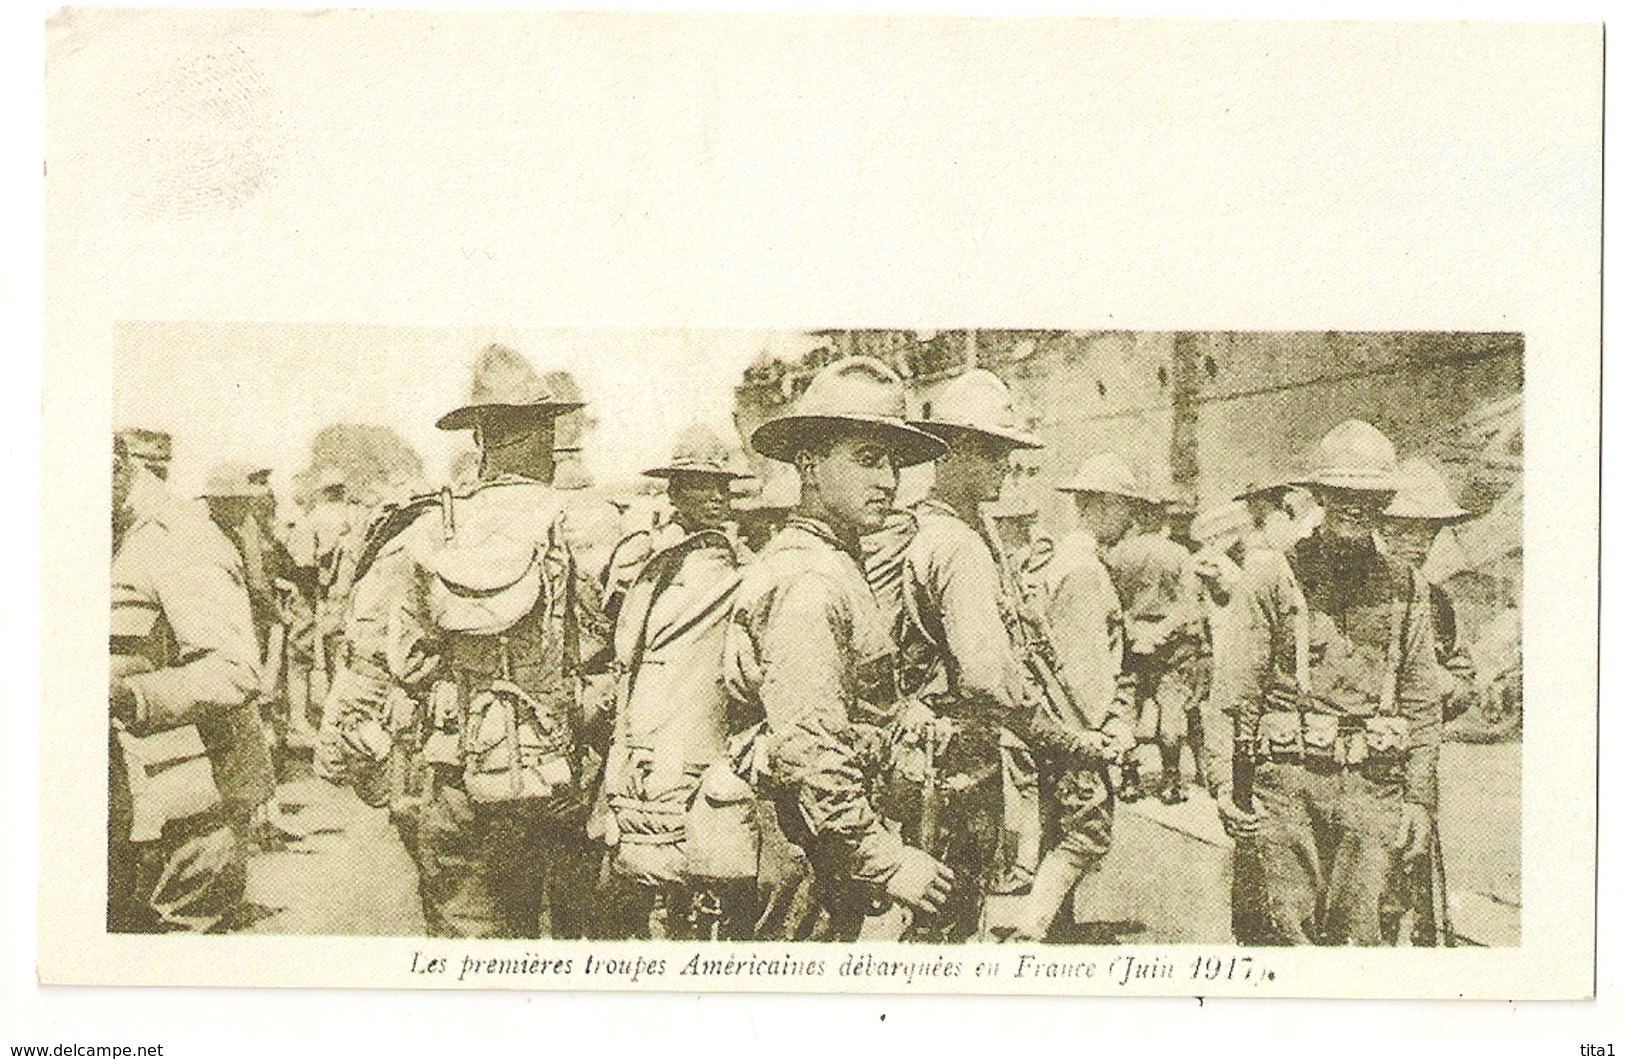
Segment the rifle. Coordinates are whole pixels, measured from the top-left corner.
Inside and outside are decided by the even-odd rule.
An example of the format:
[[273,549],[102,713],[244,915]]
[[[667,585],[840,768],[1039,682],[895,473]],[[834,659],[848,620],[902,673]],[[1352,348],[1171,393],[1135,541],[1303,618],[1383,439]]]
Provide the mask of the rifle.
[[1069,691],[1059,677],[1053,645],[1041,630],[1034,628],[1016,607],[1022,596],[1017,573],[1000,537],[984,514],[984,537],[993,553],[1003,589],[1000,610],[1024,666],[1040,695],[1039,715],[1030,734],[1036,739],[1033,750],[1041,749],[1038,742],[1063,754],[1072,752],[1061,733],[1065,720],[1060,707],[1063,703],[1072,708],[1074,716],[1085,717],[1083,712],[1077,710]]
[[1249,813],[1254,811],[1253,791],[1255,770],[1255,764],[1252,758],[1251,748],[1238,743],[1232,754],[1232,799],[1237,807]]
[[933,856],[937,838],[942,804],[942,790],[940,782],[940,772],[937,760],[937,737],[934,729],[928,729],[923,740],[924,765],[919,821],[919,849]]

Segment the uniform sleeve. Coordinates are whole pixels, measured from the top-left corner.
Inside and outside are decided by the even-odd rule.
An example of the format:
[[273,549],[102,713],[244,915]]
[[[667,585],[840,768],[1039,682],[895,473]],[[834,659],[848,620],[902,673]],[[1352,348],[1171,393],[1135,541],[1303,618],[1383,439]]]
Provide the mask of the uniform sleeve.
[[990,715],[995,721],[1018,730],[1025,728],[1022,665],[998,606],[1002,587],[994,559],[979,539],[969,538],[936,550],[926,571],[928,603],[939,615],[959,694],[968,701],[971,711]]
[[145,725],[166,728],[197,721],[212,708],[237,708],[248,702],[258,689],[257,645],[243,563],[228,541],[217,533],[208,539],[212,526],[200,526],[190,547],[168,549],[160,576],[154,578],[159,602],[176,640],[177,664],[127,679],[138,701],[138,714]]
[[853,878],[881,884],[897,871],[901,859],[902,841],[885,829],[868,799],[859,733],[849,721],[846,674],[854,661],[843,645],[850,641],[850,621],[832,588],[821,578],[805,574],[785,587],[765,616],[758,639],[761,664],[760,700],[766,716],[768,755],[775,782],[794,792],[796,803],[812,834],[835,837],[845,849]]
[[1447,689],[1446,676],[1437,662],[1429,590],[1419,575],[1412,573],[1411,603],[1405,618],[1406,635],[1396,681],[1396,706],[1409,723],[1410,748],[1407,753],[1405,771],[1405,799],[1435,810],[1439,791],[1437,772],[1442,732],[1443,697]]
[[1269,646],[1272,669],[1270,673],[1269,702],[1274,709],[1297,710],[1309,689],[1309,613],[1301,585],[1284,555],[1272,553],[1266,593],[1261,600],[1268,626]]
[[1059,677],[1090,729],[1103,730],[1123,717],[1124,710],[1119,691],[1123,653],[1121,622],[1113,588],[1104,573],[1079,564],[1061,573],[1048,596],[1048,619]]
[[1213,656],[1213,674],[1210,692],[1201,709],[1203,728],[1203,771],[1216,798],[1229,793],[1232,759],[1238,740],[1249,743],[1256,734],[1257,717],[1261,711],[1268,660],[1268,632],[1256,594],[1244,583],[1233,592],[1225,606],[1214,606],[1210,620]]
[[386,546],[354,588],[346,633],[350,645],[349,662],[336,677],[334,688],[324,708],[323,727],[331,727],[339,718],[356,713],[376,715],[382,710],[391,687],[426,678],[437,665],[438,649],[426,611],[425,598],[416,562],[399,539]]

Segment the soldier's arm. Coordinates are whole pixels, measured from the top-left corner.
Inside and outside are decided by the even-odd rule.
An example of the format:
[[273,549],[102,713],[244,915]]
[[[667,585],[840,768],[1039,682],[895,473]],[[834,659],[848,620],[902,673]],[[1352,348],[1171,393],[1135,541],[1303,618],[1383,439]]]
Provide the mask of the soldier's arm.
[[882,884],[899,868],[904,844],[883,826],[868,799],[857,732],[848,720],[848,689],[843,677],[854,661],[845,645],[850,640],[850,622],[832,586],[816,575],[805,574],[783,588],[764,618],[758,637],[762,677],[759,695],[768,725],[768,758],[775,781],[793,791],[804,822],[814,834],[835,837],[844,845],[854,878]]
[[418,682],[433,668],[434,646],[428,632],[430,625],[422,610],[424,586],[420,584],[418,566],[399,540],[385,547],[355,586],[345,632],[351,648],[348,663],[336,677],[333,691],[324,707],[324,727],[331,727],[339,718],[352,713],[375,714],[381,710],[392,686]]
[[172,666],[125,678],[137,701],[137,717],[143,726],[163,728],[194,722],[210,710],[238,708],[248,702],[258,689],[257,645],[244,569],[234,547],[210,525],[200,527],[182,542],[191,546],[172,550],[155,580],[159,601],[177,642],[177,662]]
[[1256,735],[1257,718],[1262,711],[1269,665],[1270,636],[1257,592],[1249,585],[1238,585],[1225,606],[1215,608],[1209,623],[1212,646],[1212,683],[1200,710],[1205,734],[1203,771],[1216,798],[1229,795],[1232,758],[1238,740],[1249,744]]
[[998,606],[1002,585],[992,556],[983,542],[968,531],[965,539],[938,550],[929,570],[947,644],[957,670],[958,690],[971,710],[987,716],[1021,736],[1027,730],[1030,713],[1023,696],[1023,665]]
[[1111,628],[1116,610],[1114,592],[1104,575],[1083,565],[1075,565],[1061,573],[1048,596],[1047,616],[1055,653],[1058,675],[1091,729],[1104,730],[1122,713],[1118,681],[1122,673],[1122,640],[1120,630]]
[[1447,688],[1447,676],[1437,662],[1429,591],[1419,574],[1412,573],[1410,606],[1405,617],[1406,632],[1395,689],[1398,710],[1408,720],[1410,745],[1406,755],[1405,774],[1405,799],[1431,809],[1436,809],[1438,794],[1437,770],[1442,732],[1443,699]]

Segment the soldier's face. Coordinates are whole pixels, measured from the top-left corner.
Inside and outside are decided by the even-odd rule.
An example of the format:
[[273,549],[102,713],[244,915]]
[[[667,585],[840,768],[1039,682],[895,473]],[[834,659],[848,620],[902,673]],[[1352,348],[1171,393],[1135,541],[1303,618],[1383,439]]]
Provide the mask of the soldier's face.
[[668,497],[673,505],[675,521],[686,530],[692,532],[702,529],[715,529],[725,521],[729,512],[728,479],[714,475],[691,474],[678,474],[671,478],[668,488]]
[[1325,489],[1315,491],[1315,498],[1324,511],[1324,526],[1329,536],[1338,541],[1351,544],[1370,540],[1377,520],[1392,498],[1392,494],[1340,489]]
[[841,530],[867,534],[881,529],[895,499],[898,485],[898,464],[891,446],[879,435],[853,433],[844,435],[831,443],[827,452],[821,455],[810,454],[803,464],[806,481],[816,490],[824,514]]
[[1080,524],[1090,532],[1101,545],[1108,547],[1115,545],[1124,537],[1133,524],[1137,506],[1128,498],[1114,494],[1094,493],[1079,493],[1074,496]]
[[1436,539],[1439,528],[1437,524],[1426,520],[1408,519],[1384,519],[1380,531],[1382,539],[1388,551],[1412,568],[1419,568],[1425,561]]
[[985,503],[997,500],[1010,473],[1010,446],[1000,440],[977,434],[955,431],[948,436],[948,453],[937,461],[936,472],[939,488],[949,490]]

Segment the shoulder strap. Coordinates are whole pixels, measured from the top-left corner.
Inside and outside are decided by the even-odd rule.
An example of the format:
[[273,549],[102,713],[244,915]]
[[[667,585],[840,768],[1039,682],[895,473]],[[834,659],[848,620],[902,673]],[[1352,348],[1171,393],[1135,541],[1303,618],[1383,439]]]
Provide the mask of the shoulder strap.
[[1386,659],[1384,680],[1379,707],[1379,714],[1383,716],[1393,716],[1397,700],[1397,687],[1399,671],[1403,658],[1403,648],[1412,608],[1415,601],[1416,575],[1408,570],[1405,580],[1406,589],[1402,597],[1394,600],[1389,627],[1390,634]]
[[352,583],[360,581],[386,545],[413,523],[428,508],[436,504],[444,504],[443,518],[449,526],[451,521],[449,491],[442,494],[430,494],[414,497],[402,503],[385,505],[367,526],[352,577]]

